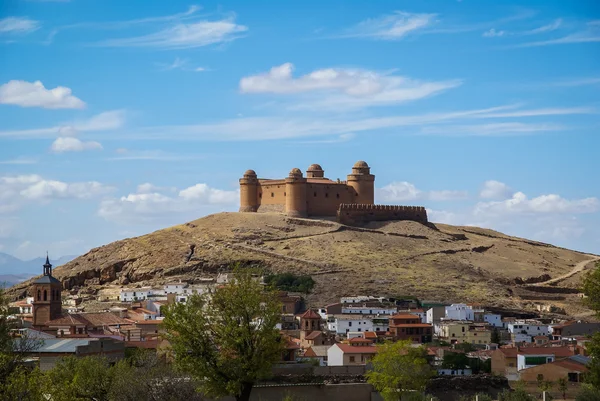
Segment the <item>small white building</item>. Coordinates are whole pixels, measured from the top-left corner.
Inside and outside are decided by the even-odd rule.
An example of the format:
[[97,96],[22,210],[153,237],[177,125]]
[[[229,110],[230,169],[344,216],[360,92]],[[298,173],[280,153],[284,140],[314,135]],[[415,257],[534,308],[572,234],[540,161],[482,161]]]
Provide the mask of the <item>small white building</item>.
[[459,320],[474,321],[474,311],[471,306],[464,304],[454,304],[445,307],[445,318],[451,320]]
[[374,301],[383,302],[384,298],[383,297],[365,296],[350,296],[348,297],[341,297],[340,301],[342,304],[359,303],[370,301]]
[[375,306],[359,305],[347,304],[342,306],[341,314],[350,314],[373,315],[393,315],[397,313],[397,307],[391,306]]
[[547,363],[554,362],[555,358],[554,354],[517,354],[517,370],[520,371],[524,369],[536,366]]
[[166,294],[183,294],[185,289],[189,287],[188,283],[183,282],[179,281],[181,282],[169,283],[165,284],[164,286],[164,290]]
[[503,327],[502,319],[501,315],[497,314],[489,313],[485,313],[484,316],[484,321],[488,323],[494,327],[501,328]]
[[328,317],[327,324],[328,330],[337,334],[346,334],[349,332],[359,332],[374,331],[373,320],[373,316],[363,315],[355,315],[344,314],[340,315],[333,315]]
[[537,336],[541,335],[545,336],[549,335],[550,331],[549,325],[540,322],[536,320],[517,320],[507,324],[507,330],[512,334],[523,334],[531,336]]

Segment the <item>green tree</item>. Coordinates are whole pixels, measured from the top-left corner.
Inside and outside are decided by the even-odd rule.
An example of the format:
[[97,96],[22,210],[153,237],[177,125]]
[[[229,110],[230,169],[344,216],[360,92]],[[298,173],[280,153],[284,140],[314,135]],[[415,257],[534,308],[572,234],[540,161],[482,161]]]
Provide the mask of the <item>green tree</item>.
[[558,389],[561,393],[563,397],[563,399],[566,399],[566,393],[568,389],[568,383],[566,379],[564,378],[559,378],[557,382],[558,384]]
[[475,351],[476,349],[472,344],[468,343],[460,343],[454,345],[454,349],[460,350],[465,352],[466,353]]
[[498,328],[494,327],[491,334],[491,342],[496,344],[500,344],[501,342],[500,334]]
[[575,399],[577,401],[596,401],[600,400],[600,390],[588,384],[584,384],[580,389]]
[[401,400],[403,395],[408,392],[415,391],[420,392],[424,390],[427,383],[434,374],[433,370],[429,365],[426,358],[426,351],[424,347],[413,348],[410,341],[399,341],[394,343],[388,342],[378,346],[378,351],[372,360],[372,369],[366,374],[368,382],[381,394],[385,401],[394,401]]
[[443,358],[442,367],[448,369],[466,369],[469,363],[469,359],[466,354],[458,352],[446,352]]
[[98,357],[94,356],[79,358],[72,356],[61,358],[52,369],[45,373],[45,379],[44,392],[49,395],[53,401],[110,401],[109,394],[114,375],[114,371],[110,366],[108,360],[102,357]]
[[235,280],[231,284],[218,288],[210,294],[197,295],[192,297],[184,304],[179,303],[171,305],[166,309],[163,325],[167,332],[166,337],[171,344],[176,363],[182,369],[198,379],[200,388],[204,394],[213,397],[232,395],[238,400],[248,400],[254,383],[269,376],[273,364],[281,358],[282,344],[276,324],[280,322],[281,306],[274,291],[264,291],[262,285],[253,279],[250,270],[237,268],[235,272]]
[[18,367],[7,377],[0,392],[0,400],[13,401],[44,401],[48,400],[43,396],[43,374],[37,369],[29,370],[22,367]]
[[136,401],[140,400],[155,401],[176,401],[180,400],[193,401],[202,400],[202,396],[196,391],[198,383],[190,378],[175,371],[171,365],[166,363],[163,359],[158,358],[155,352],[144,350],[136,350],[130,357],[117,363],[114,367],[113,378],[108,398],[112,401]]
[[[586,305],[596,312],[596,316],[600,318],[600,262],[597,262],[595,268],[587,273],[583,282],[583,292],[587,297],[583,299]],[[600,390],[600,332],[598,332],[593,335],[588,343],[587,348],[588,353],[591,359],[588,365],[589,370],[585,376],[585,381],[595,388]]]

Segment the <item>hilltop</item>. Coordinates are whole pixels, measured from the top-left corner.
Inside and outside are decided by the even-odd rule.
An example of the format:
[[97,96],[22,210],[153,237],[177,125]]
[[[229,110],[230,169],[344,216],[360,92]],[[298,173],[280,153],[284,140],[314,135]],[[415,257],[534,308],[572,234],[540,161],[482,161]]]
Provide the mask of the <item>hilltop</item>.
[[[121,286],[159,285],[181,279],[190,281],[215,276],[232,262],[263,263],[273,272],[291,272],[311,275],[316,281],[315,289],[308,297],[308,302],[314,305],[334,302],[344,295],[371,294],[394,296],[417,296],[422,299],[451,302],[473,302],[491,306],[531,310],[537,303],[564,310],[569,315],[585,315],[576,295],[582,273],[593,265],[596,256],[506,235],[489,229],[400,221],[371,223],[363,228],[345,226],[332,221],[294,218],[275,213],[218,213],[184,224],[160,230],[143,236],[121,240],[96,248],[55,269],[54,274],[63,284],[63,288],[76,292],[114,296]],[[11,288],[13,296],[24,296],[30,282],[26,282]]]

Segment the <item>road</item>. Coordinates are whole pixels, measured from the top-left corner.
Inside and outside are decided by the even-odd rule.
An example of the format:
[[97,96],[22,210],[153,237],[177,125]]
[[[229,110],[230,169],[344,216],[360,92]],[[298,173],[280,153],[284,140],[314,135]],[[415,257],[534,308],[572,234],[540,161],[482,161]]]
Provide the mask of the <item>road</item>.
[[564,280],[584,270],[586,265],[590,262],[600,260],[600,256],[593,256],[592,258],[581,262],[575,265],[575,266],[569,273],[543,282],[532,284],[536,286],[541,285],[550,285]]

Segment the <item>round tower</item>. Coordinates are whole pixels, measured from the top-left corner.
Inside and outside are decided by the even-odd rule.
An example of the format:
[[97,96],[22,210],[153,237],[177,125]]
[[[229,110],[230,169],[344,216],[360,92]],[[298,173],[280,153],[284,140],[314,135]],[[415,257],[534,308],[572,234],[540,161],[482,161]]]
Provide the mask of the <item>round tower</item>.
[[355,203],[360,204],[374,204],[374,182],[375,176],[370,173],[370,168],[366,162],[362,161],[357,161],[352,168],[352,173],[347,176],[347,185],[353,187],[356,193],[355,199]]
[[319,164],[311,164],[307,170],[307,178],[324,178],[324,171]]
[[306,181],[306,178],[303,177],[300,169],[295,168],[290,171],[289,176],[285,179],[286,185],[286,205],[285,210],[288,216],[297,217],[307,217]]
[[240,205],[239,212],[257,212],[259,206],[258,197],[258,181],[257,176],[254,170],[247,170],[239,181],[240,185]]

